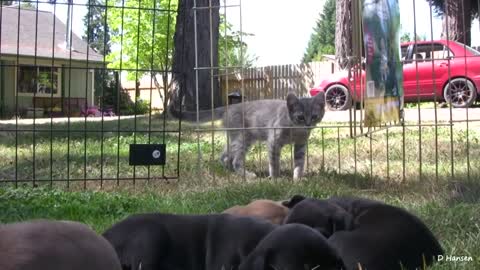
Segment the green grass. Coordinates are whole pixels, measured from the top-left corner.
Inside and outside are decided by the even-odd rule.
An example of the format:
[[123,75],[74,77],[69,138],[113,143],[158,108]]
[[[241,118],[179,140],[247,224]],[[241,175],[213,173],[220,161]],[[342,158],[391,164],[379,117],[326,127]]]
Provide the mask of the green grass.
[[[311,133],[306,178],[300,182],[291,181],[291,148],[287,145],[282,152],[282,177],[275,179],[265,179],[268,169],[266,147],[260,144],[254,145],[247,157],[247,167],[262,177],[257,179],[247,180],[229,173],[219,165],[218,159],[226,140],[223,132],[195,132],[195,124],[182,123],[182,129],[179,161],[177,154],[179,134],[177,121],[163,121],[163,117],[153,116],[151,129],[159,132],[147,134],[149,119],[144,117],[101,123],[44,124],[35,126],[36,132],[15,132],[15,125],[0,125],[0,151],[2,158],[0,164],[0,222],[10,222],[35,218],[70,219],[84,222],[101,232],[117,221],[133,213],[156,211],[176,213],[208,213],[219,212],[232,205],[246,203],[255,198],[284,199],[298,193],[321,198],[337,195],[354,195],[377,199],[406,208],[421,217],[440,239],[448,255],[472,256],[476,262],[439,264],[432,269],[480,269],[480,159],[480,129],[471,122],[468,130],[463,123],[452,126],[394,128],[374,133],[367,137],[350,138],[348,125],[335,128],[320,128],[331,124],[325,122]],[[128,144],[133,143],[167,143],[167,165],[163,167],[132,167],[128,165]],[[36,179],[37,188],[14,188],[1,180],[16,178],[20,180]],[[114,180],[66,182],[66,179],[82,179],[85,177],[95,179],[105,178]],[[161,176],[175,176],[181,174],[178,180],[163,181]],[[133,180],[150,176],[153,180]],[[200,127],[207,128],[212,126],[208,122]],[[28,124],[20,128],[34,129]],[[116,181],[117,176],[128,180]],[[27,181],[26,187],[33,186]]]
[[[15,131],[15,125],[2,125],[0,129],[8,131],[0,131],[0,150],[4,161],[0,165],[0,179],[35,179],[41,181],[89,178],[93,179],[140,178],[170,176],[178,176],[177,163],[181,177],[189,179],[196,178],[199,174],[211,180],[230,178],[229,174],[219,164],[218,160],[226,140],[224,133],[220,131],[213,132],[208,131],[194,132],[195,125],[182,122],[182,129],[179,161],[178,156],[179,127],[176,121],[164,121],[160,116],[153,116],[151,129],[157,132],[148,133],[148,118],[130,119],[105,122],[102,129],[102,124],[97,122],[62,124],[51,124],[35,125],[35,133],[32,126],[20,126],[30,131]],[[456,123],[451,130],[449,126],[423,127],[391,128],[387,131],[376,132],[370,136],[353,139],[349,137],[349,127],[345,125],[334,128],[326,128],[330,123],[324,123],[312,131],[307,162],[307,174],[312,175],[326,171],[367,175],[374,177],[387,178],[394,181],[417,180],[434,177],[443,178],[462,177],[473,179],[480,174],[480,160],[476,158],[480,153],[480,132],[477,126],[472,123],[467,131],[465,124]],[[163,167],[132,167],[128,165],[129,143],[167,143],[167,165]],[[262,144],[255,144],[247,156],[247,167],[259,175],[266,175],[268,171],[268,163],[266,147]],[[291,166],[292,148],[288,146],[283,148],[282,159],[283,177],[291,177]],[[211,127],[207,122],[201,128]]]
[[[404,107],[408,109],[411,108],[415,109],[419,107],[423,109],[426,108],[435,108],[435,102],[409,102],[404,104]],[[438,103],[437,106],[437,108],[441,108],[440,103]]]
[[155,211],[159,212],[200,214],[219,212],[235,204],[244,204],[256,198],[284,199],[299,193],[319,198],[326,198],[333,195],[352,195],[373,198],[408,209],[420,217],[438,237],[446,250],[446,254],[472,256],[475,261],[466,263],[446,263],[437,265],[431,269],[480,269],[480,200],[478,196],[480,189],[478,184],[464,184],[466,192],[460,197],[453,198],[450,194],[451,189],[449,185],[441,185],[432,183],[398,184],[374,181],[359,177],[357,186],[353,185],[351,175],[340,175],[333,173],[318,176],[299,183],[294,183],[284,180],[233,184],[227,187],[208,187],[201,191],[163,190],[153,184],[138,187],[134,190],[100,191],[68,191],[46,188],[0,188],[0,222],[11,222],[38,218],[75,220],[90,224],[97,232],[102,232],[114,223],[134,213],[149,212]]

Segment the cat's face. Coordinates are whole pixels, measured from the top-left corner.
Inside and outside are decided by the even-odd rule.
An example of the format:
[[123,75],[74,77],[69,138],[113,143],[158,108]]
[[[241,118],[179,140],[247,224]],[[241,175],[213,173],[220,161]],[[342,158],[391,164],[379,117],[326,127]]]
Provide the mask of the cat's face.
[[289,93],[287,97],[287,105],[289,113],[290,118],[293,123],[298,126],[314,126],[321,121],[325,113],[325,97],[323,92],[319,92],[317,95],[311,98],[298,98],[294,93]]

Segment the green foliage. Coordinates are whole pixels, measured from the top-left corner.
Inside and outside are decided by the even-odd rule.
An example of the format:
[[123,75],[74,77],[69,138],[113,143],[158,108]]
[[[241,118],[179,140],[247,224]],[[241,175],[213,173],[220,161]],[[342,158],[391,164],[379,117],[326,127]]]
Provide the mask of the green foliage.
[[[174,46],[173,42],[176,20],[176,12],[178,5],[178,0],[145,0],[140,2],[140,7],[145,8],[153,8],[155,3],[158,9],[166,10],[156,12],[149,10],[125,9],[118,8],[108,9],[108,25],[114,35],[112,35],[112,43],[121,45],[121,49],[110,53],[107,58],[111,63],[108,68],[137,69],[149,69],[162,71],[171,69]],[[238,66],[243,62],[244,66],[252,66],[257,58],[248,53],[247,43],[243,42],[242,37],[251,36],[251,34],[233,30],[233,25],[225,21],[224,16],[221,16],[219,46],[219,61],[221,66]],[[136,80],[147,72],[133,72],[128,72],[128,80]],[[125,7],[139,7],[139,1],[137,0],[125,0]],[[120,6],[122,1],[117,0],[117,4]]]
[[253,34],[233,30],[233,25],[225,21],[225,16],[221,16],[220,19],[219,35],[220,33],[219,42],[219,65],[223,67],[236,66],[240,66],[249,67],[253,66],[258,58],[248,52],[248,45],[243,40],[243,38],[249,36],[253,36]]
[[128,103],[128,104],[126,108],[122,113],[122,115],[131,115],[135,114],[137,115],[146,114],[149,112],[150,108],[150,104],[149,102],[145,100],[137,99],[136,104],[135,103],[135,102]]
[[[113,4],[120,6],[129,7],[127,8],[111,8],[107,10],[107,21],[112,33],[111,39],[112,43],[120,45],[121,49],[112,51],[106,58],[110,61],[109,68],[139,70],[151,70],[155,73],[160,73],[155,71],[171,70],[173,51],[173,37],[175,30],[176,12],[178,4],[178,0],[115,0]],[[127,75],[128,80],[136,80],[148,72],[144,71],[130,71]]]
[[[105,56],[111,52],[110,31],[106,18],[105,0],[88,0],[88,9],[87,13],[83,19],[84,24],[86,29],[86,33],[82,37],[89,45],[93,49],[98,53]],[[116,93],[116,89],[114,79],[111,73],[104,69],[95,69],[94,79],[95,81],[95,97],[104,97],[104,101],[109,101],[100,105],[116,108],[116,98],[112,100],[112,96]]]
[[97,70],[99,74],[103,75],[103,80],[99,86],[101,92],[95,94],[102,99],[98,100],[100,105],[105,108],[112,108],[117,114],[119,113],[122,115],[145,114],[149,112],[150,108],[150,104],[148,101],[137,99],[137,103],[135,106],[135,101],[131,98],[127,91],[121,88],[119,84],[115,80],[113,74],[108,73],[102,70]]
[[406,32],[400,37],[400,42],[409,42],[411,41],[411,37],[410,33]]
[[8,6],[13,4],[17,1],[3,0],[5,1],[0,1],[0,6]]
[[427,39],[427,38],[425,34],[422,35],[418,35],[417,33],[416,37],[416,41],[426,41]]
[[8,6],[16,4],[20,4],[20,7],[23,8],[35,9],[36,8],[36,4],[35,2],[27,1],[14,1],[4,0],[0,0],[0,6]]
[[[116,84],[112,73],[105,69],[95,69],[94,73],[95,87],[95,92],[94,90],[95,97],[104,97],[109,95],[113,95],[116,91],[115,92],[116,86],[115,88]],[[113,106],[114,103],[109,104]]]
[[[425,0],[428,2],[432,4],[435,9],[436,13],[439,15],[443,15],[445,11],[445,0]],[[462,1],[457,0],[458,2],[465,1],[465,2],[469,1],[471,3],[469,3],[471,8],[470,13],[471,11],[472,16],[478,16],[478,0],[460,0]],[[460,5],[460,9],[463,13],[463,11],[461,7],[463,5]],[[467,11],[466,11],[464,12],[469,12]]]
[[5,116],[5,107],[2,101],[0,104],[0,119],[3,119]]
[[[403,42],[411,42],[415,41],[415,39],[413,38],[411,33],[407,32],[406,32],[400,37],[400,41]],[[427,39],[426,35],[425,34],[421,35],[418,35],[417,33],[416,37],[416,41],[426,41]]]
[[20,8],[27,9],[36,9],[36,3],[32,2],[21,2],[20,6],[22,7]]
[[306,51],[302,60],[302,62],[308,62],[316,60],[321,60],[323,54],[335,54],[335,38],[336,16],[336,0],[327,0],[323,8],[323,12],[320,14],[320,18],[317,22],[309,41]]
[[117,114],[121,113],[132,112],[130,108],[133,103],[128,93],[122,89],[119,84],[115,80],[113,75],[104,70],[95,70],[96,77],[99,74],[98,81],[98,85],[96,80],[95,96],[100,97],[99,104],[105,108],[112,108]]
[[110,37],[110,33],[108,25],[105,17],[106,13],[105,2],[105,0],[88,0],[88,9],[87,13],[83,19],[84,24],[86,28],[86,33],[82,36],[83,40],[87,41],[90,47],[100,54],[105,55],[111,52]]
[[[142,76],[149,74],[155,79],[155,84],[160,95],[164,99],[164,103],[168,103],[169,95],[164,97],[162,89],[170,89],[171,80],[168,75],[168,71],[172,69],[174,42],[174,37],[176,21],[176,14],[178,6],[178,0],[112,0],[117,7],[107,9],[107,22],[110,29],[112,43],[121,47],[113,51],[108,54],[107,59],[110,62],[108,67],[114,69],[127,70],[127,79],[133,81],[139,81]],[[157,74],[161,75],[163,84],[157,83]],[[133,113],[131,105],[127,112]]]

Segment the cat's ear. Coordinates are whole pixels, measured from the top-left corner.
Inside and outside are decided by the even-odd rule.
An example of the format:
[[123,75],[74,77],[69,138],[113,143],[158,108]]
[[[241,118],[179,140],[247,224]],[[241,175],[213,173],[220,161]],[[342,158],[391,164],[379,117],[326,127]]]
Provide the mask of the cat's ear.
[[288,106],[289,111],[292,111],[296,104],[298,104],[299,100],[295,94],[293,92],[289,92],[286,99],[287,103],[287,108]]
[[317,92],[319,93],[313,97],[313,99],[314,103],[319,104],[323,106],[325,105],[325,93],[323,91],[319,91],[321,92]]

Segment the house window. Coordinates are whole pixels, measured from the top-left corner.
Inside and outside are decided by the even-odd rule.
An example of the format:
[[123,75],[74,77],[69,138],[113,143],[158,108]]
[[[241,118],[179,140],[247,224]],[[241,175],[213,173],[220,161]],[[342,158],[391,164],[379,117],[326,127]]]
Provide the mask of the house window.
[[60,84],[59,86],[60,78],[60,67],[55,67],[35,66],[19,65],[17,73],[17,90],[20,95],[25,95],[52,96],[60,96]]

